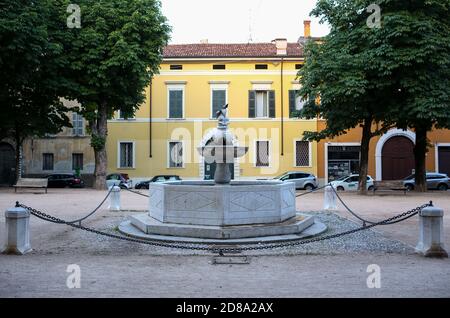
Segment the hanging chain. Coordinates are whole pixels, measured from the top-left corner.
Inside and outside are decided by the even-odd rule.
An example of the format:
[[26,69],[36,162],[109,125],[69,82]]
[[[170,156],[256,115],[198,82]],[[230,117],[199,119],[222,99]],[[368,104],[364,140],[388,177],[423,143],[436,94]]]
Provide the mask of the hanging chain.
[[330,235],[308,239],[304,239],[300,238],[279,243],[259,243],[255,245],[244,246],[236,248],[216,247],[214,245],[209,245],[206,243],[194,242],[178,244],[156,241],[140,239],[127,236],[118,235],[101,231],[78,224],[72,223],[50,215],[38,210],[16,202],[16,207],[21,207],[27,210],[33,215],[39,218],[53,223],[64,224],[99,235],[131,242],[139,243],[147,245],[177,249],[192,250],[198,250],[218,252],[222,255],[224,253],[238,253],[242,251],[272,249],[286,247],[303,245],[332,239],[342,236],[351,234],[377,226],[391,223],[393,221],[402,221],[419,213],[424,208],[432,205],[432,203],[427,203],[405,212],[378,222],[371,224],[367,226],[363,226],[350,230]]

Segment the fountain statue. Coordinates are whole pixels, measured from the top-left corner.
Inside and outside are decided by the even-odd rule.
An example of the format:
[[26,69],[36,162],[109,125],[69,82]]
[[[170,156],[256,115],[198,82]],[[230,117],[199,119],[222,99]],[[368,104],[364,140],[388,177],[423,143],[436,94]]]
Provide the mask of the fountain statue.
[[151,183],[149,189],[149,213],[134,215],[119,226],[119,230],[125,234],[141,238],[171,240],[175,237],[184,241],[206,240],[216,242],[242,240],[276,240],[315,235],[325,230],[326,226],[316,220],[314,216],[297,213],[295,205],[296,195],[294,183],[275,180],[232,180],[229,165],[237,158],[243,157],[248,151],[248,147],[234,145],[236,140],[229,129],[228,105],[224,105],[217,113],[218,124],[205,145],[196,149],[206,162],[216,164],[214,180],[181,180],[159,183]]
[[197,148],[201,156],[205,157],[205,162],[209,163],[216,162],[216,168],[214,178],[215,184],[228,184],[231,180],[231,174],[228,163],[234,163],[234,159],[244,156],[248,152],[248,147],[243,147],[233,146],[233,142],[234,138],[228,129],[229,120],[227,116],[228,110],[228,103],[222,107],[222,109],[217,112],[218,126],[213,132],[212,137],[207,141],[205,146]]

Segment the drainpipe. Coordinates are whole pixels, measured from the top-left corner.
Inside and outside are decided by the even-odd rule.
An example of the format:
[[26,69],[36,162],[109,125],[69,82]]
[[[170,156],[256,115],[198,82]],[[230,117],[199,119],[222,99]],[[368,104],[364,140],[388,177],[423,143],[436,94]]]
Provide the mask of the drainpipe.
[[281,68],[280,72],[281,82],[281,156],[285,155],[284,154],[284,99],[283,76],[283,64],[284,60],[282,56],[281,58]]
[[152,158],[152,80],[150,81],[149,90],[149,157]]

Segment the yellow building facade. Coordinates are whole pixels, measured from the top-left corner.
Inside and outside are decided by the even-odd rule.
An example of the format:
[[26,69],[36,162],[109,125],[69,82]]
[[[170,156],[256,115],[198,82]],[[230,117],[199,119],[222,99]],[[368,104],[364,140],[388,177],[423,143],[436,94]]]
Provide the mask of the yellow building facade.
[[186,179],[210,179],[214,169],[199,156],[197,149],[208,140],[208,132],[218,124],[214,114],[222,104],[229,104],[230,129],[236,137],[236,144],[249,147],[248,154],[233,163],[231,168],[235,178],[270,178],[287,171],[299,171],[317,174],[317,143],[301,141],[304,131],[316,131],[317,121],[296,118],[296,111],[301,108],[301,101],[295,97],[295,90],[300,89],[295,77],[304,60],[302,48],[298,43],[289,43],[284,39],[278,39],[270,43],[232,44],[201,44],[169,45],[164,52],[164,59],[160,67],[160,74],[154,76],[151,84],[146,90],[146,99],[133,118],[121,118],[120,113],[108,122],[107,150],[108,154],[108,173],[117,172],[128,174],[133,180],[147,179],[156,175],[177,175]]

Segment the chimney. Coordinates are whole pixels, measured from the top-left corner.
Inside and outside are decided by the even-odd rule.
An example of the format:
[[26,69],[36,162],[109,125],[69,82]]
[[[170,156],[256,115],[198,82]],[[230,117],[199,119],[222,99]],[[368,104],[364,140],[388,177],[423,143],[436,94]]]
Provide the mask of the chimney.
[[201,39],[200,42],[200,44],[208,44],[208,39]]
[[276,54],[279,55],[286,55],[287,53],[287,39],[285,38],[278,38],[272,41],[272,43],[274,43],[276,47]]
[[306,38],[311,36],[311,21],[309,20],[305,20],[303,21],[304,25],[304,37]]

